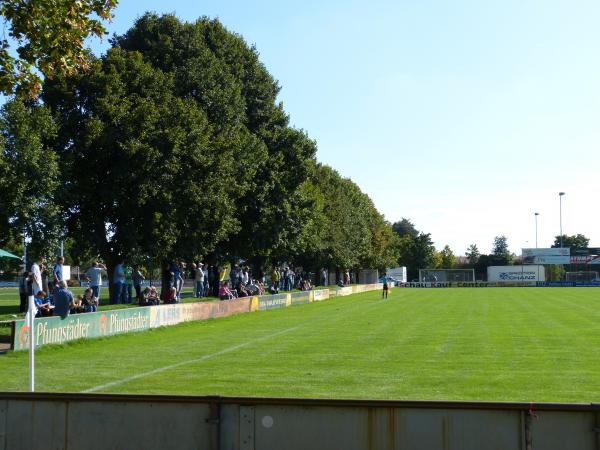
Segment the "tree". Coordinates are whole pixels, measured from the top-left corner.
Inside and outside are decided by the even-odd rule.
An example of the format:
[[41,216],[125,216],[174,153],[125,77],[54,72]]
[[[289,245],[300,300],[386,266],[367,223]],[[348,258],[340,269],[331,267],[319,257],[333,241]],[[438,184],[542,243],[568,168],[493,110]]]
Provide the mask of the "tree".
[[400,238],[400,256],[398,262],[400,266],[406,266],[409,279],[414,279],[418,278],[418,273],[419,269],[433,268],[435,264],[435,249],[429,233],[424,233],[420,232],[415,238],[409,235]]
[[56,201],[56,195],[60,180],[59,161],[50,144],[57,132],[57,128],[47,107],[18,99],[14,99],[3,106],[0,113],[0,244],[4,246],[11,241],[21,242],[23,231],[32,241],[29,247],[29,253],[36,255],[48,255],[52,250],[56,250],[61,220],[59,207]]
[[507,240],[506,236],[502,235],[503,236],[495,236],[494,240],[492,252],[493,261],[495,265],[503,265],[510,264],[512,260],[512,254],[509,252]]
[[468,259],[468,264],[471,266],[475,266],[478,262],[479,259],[481,255],[476,244],[471,244],[468,248],[466,253],[465,254],[465,255]]
[[5,0],[0,3],[0,13],[9,27],[9,35],[16,44],[16,49],[11,49],[10,41],[5,38],[0,41],[0,91],[5,94],[22,93],[35,97],[41,89],[41,78],[36,72],[47,78],[73,74],[79,70],[89,68],[89,52],[83,48],[86,37],[94,35],[100,37],[106,32],[101,20],[110,20],[112,10],[117,6],[117,0],[96,0],[56,1],[34,0],[27,1],[13,0]]
[[409,236],[416,238],[419,233],[412,222],[409,219],[403,218],[398,222],[392,223],[392,228],[395,233],[400,237]]
[[[590,239],[581,234],[580,234],[570,236],[566,235],[562,235],[562,247],[574,249],[584,249],[588,248]],[[554,244],[550,247],[555,248],[561,248],[561,236],[559,235],[555,237]]]
[[451,269],[456,267],[457,263],[457,259],[456,257],[448,245],[447,244],[440,253],[441,257],[441,268],[447,269]]
[[343,178],[333,169],[324,165],[317,165],[314,180],[324,198],[323,207],[324,222],[319,246],[322,250],[314,256],[315,263],[328,268],[351,268],[360,266],[364,258],[369,254],[371,242],[371,224],[369,220],[369,208],[372,204],[368,198],[351,180]]
[[235,216],[235,202],[247,187],[231,168],[235,166],[238,155],[244,152],[254,159],[262,146],[246,132],[226,138],[215,133],[205,114],[193,100],[179,98],[173,94],[173,78],[144,62],[140,54],[116,48],[110,50],[105,57],[95,63],[88,74],[47,85],[43,97],[54,110],[63,126],[61,136],[69,137],[68,141],[57,140],[58,149],[64,160],[64,178],[70,181],[62,187],[62,198],[68,212],[68,227],[79,247],[90,247],[104,258],[110,269],[121,257],[130,261],[147,256],[155,261],[174,256],[191,258],[207,254],[239,227],[239,222]]
[[195,101],[197,106],[205,113],[216,133],[226,141],[239,134],[250,137],[253,145],[247,150],[242,149],[228,168],[236,175],[241,191],[235,202],[236,217],[243,225],[219,246],[218,253],[233,259],[242,256],[249,259],[257,266],[262,266],[268,259],[288,259],[306,246],[304,227],[310,227],[313,219],[305,217],[315,210],[315,199],[308,194],[305,184],[314,169],[316,145],[304,132],[290,127],[288,117],[277,100],[280,87],[260,61],[256,49],[247,45],[241,37],[226,30],[220,22],[203,17],[192,23],[183,23],[171,14],[160,16],[148,13],[141,17],[128,32],[114,40],[115,45],[125,50],[140,52],[145,62],[173,78],[175,95]]

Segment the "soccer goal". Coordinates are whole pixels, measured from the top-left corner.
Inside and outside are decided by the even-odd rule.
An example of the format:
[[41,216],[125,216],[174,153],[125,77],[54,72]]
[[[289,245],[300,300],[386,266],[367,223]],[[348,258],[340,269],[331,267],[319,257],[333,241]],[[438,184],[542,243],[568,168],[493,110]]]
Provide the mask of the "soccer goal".
[[475,276],[474,269],[419,269],[419,282],[471,282],[475,281]]
[[596,281],[600,280],[599,271],[578,271],[576,272],[566,272],[565,277],[565,281],[585,281],[583,282],[592,281]]

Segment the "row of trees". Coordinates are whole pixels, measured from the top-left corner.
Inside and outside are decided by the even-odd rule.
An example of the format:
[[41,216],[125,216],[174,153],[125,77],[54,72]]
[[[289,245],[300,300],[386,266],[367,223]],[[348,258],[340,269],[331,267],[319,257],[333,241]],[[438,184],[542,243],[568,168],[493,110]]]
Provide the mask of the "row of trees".
[[[496,236],[492,244],[492,250],[490,254],[482,254],[476,244],[471,244],[463,257],[457,257],[447,244],[440,252],[435,248],[430,234],[418,231],[410,220],[404,218],[400,221],[392,224],[392,229],[398,237],[399,265],[407,267],[407,274],[409,279],[418,279],[418,269],[428,268],[451,269],[474,269],[477,279],[484,279],[487,275],[487,267],[509,265],[520,263],[520,256],[510,253],[507,236],[502,235]],[[589,239],[581,234],[569,236],[562,235],[562,246],[571,248],[572,250],[589,248]],[[556,236],[552,247],[556,248],[561,247],[561,236]]]
[[[371,267],[408,266],[410,278],[415,278],[419,268],[468,266],[483,272],[488,265],[510,264],[513,259],[504,236],[496,237],[491,255],[481,255],[475,245],[470,245],[465,261],[456,257],[448,246],[437,252],[428,233],[419,232],[407,218],[390,226],[354,183],[315,161],[316,144],[302,131],[290,127],[286,113],[276,99],[280,87],[260,62],[256,50],[216,21],[203,18],[193,23],[183,23],[171,15],[145,14],[127,33],[112,40],[112,48],[102,58],[94,58],[83,49],[83,38],[105,32],[100,20],[109,18],[116,1],[87,0],[68,7],[59,3],[40,11],[16,1],[3,2],[0,9],[17,44],[16,60],[4,40],[0,60],[0,91],[17,96],[3,106],[0,119],[0,244],[19,253],[23,234],[30,238],[30,254],[54,254],[60,239],[65,239],[70,262],[82,262],[99,255],[111,266],[120,258],[146,263],[174,257],[226,260],[247,259],[258,267],[276,261],[290,261],[309,267]],[[578,248],[589,244],[584,236],[563,237],[563,245]],[[46,77],[43,87],[36,71]]]
[[0,244],[18,251],[23,233],[31,240],[30,254],[55,254],[59,239],[65,239],[70,262],[78,263],[99,256],[112,268],[120,259],[154,265],[166,258],[202,259],[218,261],[248,260],[259,268],[270,262],[290,261],[309,267],[383,267],[395,265],[399,255],[394,231],[356,184],[316,161],[316,144],[303,131],[291,127],[282,105],[275,100],[280,88],[259,60],[258,52],[239,36],[226,30],[219,21],[205,18],[185,24],[172,15],[145,14],[127,33],[112,40],[112,47],[102,58],[91,59],[88,72],[58,73],[43,83],[40,101],[17,96],[3,106],[0,118]]

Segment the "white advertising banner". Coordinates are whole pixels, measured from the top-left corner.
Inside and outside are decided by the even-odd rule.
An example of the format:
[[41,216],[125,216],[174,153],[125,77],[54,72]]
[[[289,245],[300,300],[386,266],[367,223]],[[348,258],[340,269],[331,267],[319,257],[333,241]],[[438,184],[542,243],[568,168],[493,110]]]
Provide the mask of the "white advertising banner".
[[522,253],[523,257],[536,256],[570,256],[570,248],[522,248]]
[[570,248],[523,248],[522,250],[523,264],[567,264],[571,263],[570,256]]
[[488,282],[522,282],[522,281],[534,283],[538,281],[545,281],[545,268],[541,265],[524,265],[520,266],[491,266],[487,268],[488,276]]

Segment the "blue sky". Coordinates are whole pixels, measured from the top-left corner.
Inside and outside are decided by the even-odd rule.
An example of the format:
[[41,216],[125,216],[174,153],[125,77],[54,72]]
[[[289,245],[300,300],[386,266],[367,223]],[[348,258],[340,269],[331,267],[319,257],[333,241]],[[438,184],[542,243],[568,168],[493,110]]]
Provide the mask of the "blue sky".
[[[472,242],[484,253],[490,252],[494,236],[505,234],[515,254],[523,247],[535,247],[535,212],[538,212],[538,246],[548,248],[559,233],[559,191],[567,193],[562,200],[562,224],[564,234],[582,233],[591,239],[590,245],[600,247],[600,210],[597,199],[600,174],[600,57],[600,3],[592,1],[426,1],[327,1],[280,2],[208,1],[197,3],[176,0],[121,3],[109,28],[111,33],[124,33],[144,11],[173,12],[188,22],[201,16],[218,17],[228,29],[241,35],[260,52],[262,61],[282,87],[280,98],[295,127],[304,129],[318,143],[318,159],[355,181],[391,223],[408,217],[420,231],[430,232],[438,250],[447,244],[460,256]],[[96,54],[106,49],[106,43],[92,43]]]

